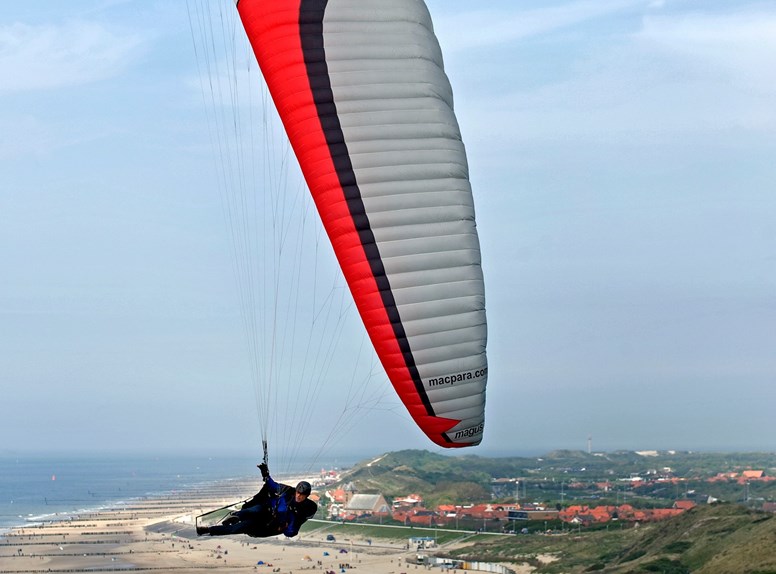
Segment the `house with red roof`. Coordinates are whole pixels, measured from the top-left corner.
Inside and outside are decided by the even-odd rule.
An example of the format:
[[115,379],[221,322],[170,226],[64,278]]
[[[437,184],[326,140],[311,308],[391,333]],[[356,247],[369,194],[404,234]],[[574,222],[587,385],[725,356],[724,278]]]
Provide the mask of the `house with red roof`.
[[508,515],[508,511],[503,505],[483,504],[478,504],[467,508],[461,508],[460,516],[478,519],[506,519]]
[[673,508],[683,510],[689,510],[698,505],[694,502],[689,500],[678,500],[673,503]]
[[742,478],[749,479],[759,479],[764,477],[764,470],[746,470],[742,472]]
[[605,523],[611,520],[621,520],[631,522],[653,522],[667,519],[677,515],[692,507],[685,503],[689,502],[694,506],[690,501],[676,501],[682,503],[672,508],[658,509],[635,509],[630,505],[589,507],[585,505],[574,505],[562,509],[559,514],[559,518],[564,521],[575,524],[584,524]]
[[751,470],[747,471],[743,471],[741,477],[737,481],[738,483],[743,485],[749,482],[768,482],[776,480],[776,477],[771,477],[765,475],[764,471],[760,470]]

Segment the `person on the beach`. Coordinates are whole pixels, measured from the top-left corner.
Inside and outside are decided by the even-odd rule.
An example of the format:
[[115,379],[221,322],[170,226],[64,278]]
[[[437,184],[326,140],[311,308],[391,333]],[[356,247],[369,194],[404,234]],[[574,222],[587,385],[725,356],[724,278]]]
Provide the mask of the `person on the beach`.
[[317,504],[308,498],[311,492],[311,485],[305,481],[299,482],[295,488],[288,485],[275,482],[270,476],[267,463],[257,465],[261,472],[264,484],[260,491],[251,499],[244,504],[241,510],[234,512],[221,524],[208,527],[196,527],[197,535],[207,534],[214,536],[236,534],[246,534],[252,537],[267,537],[283,534],[288,537],[295,537],[303,523],[313,516],[317,510]]

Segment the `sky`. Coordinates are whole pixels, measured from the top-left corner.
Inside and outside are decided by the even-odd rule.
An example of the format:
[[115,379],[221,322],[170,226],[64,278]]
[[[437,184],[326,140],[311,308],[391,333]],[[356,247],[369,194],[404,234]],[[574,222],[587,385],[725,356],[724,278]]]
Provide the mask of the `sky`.
[[[776,192],[776,6],[771,2],[658,0],[494,1],[427,0],[454,92],[456,111],[468,153],[486,281],[489,371],[485,439],[468,453],[486,455],[540,453],[559,448],[592,449],[776,450]],[[186,3],[176,0],[43,0],[8,4],[0,14],[0,448],[0,453],[99,451],[249,453],[257,450],[257,414],[218,178]],[[379,404],[364,407],[329,452],[369,455],[408,447],[442,451],[419,433],[378,372],[373,378]],[[312,448],[320,441],[315,425],[336,415],[361,337],[357,323],[347,328],[342,351],[330,353],[329,377],[307,417],[314,424],[299,435]]]

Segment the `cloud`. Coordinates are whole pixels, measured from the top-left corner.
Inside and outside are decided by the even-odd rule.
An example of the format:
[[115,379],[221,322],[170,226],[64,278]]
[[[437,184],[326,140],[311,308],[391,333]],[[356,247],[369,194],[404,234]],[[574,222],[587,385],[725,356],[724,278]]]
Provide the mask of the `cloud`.
[[43,149],[48,149],[53,145],[56,138],[49,127],[34,117],[28,115],[18,116],[9,117],[0,117],[0,133],[7,134],[13,134],[13,137],[0,137],[0,160],[28,157],[37,154]]
[[86,84],[116,75],[124,66],[133,52],[142,42],[138,35],[118,33],[97,22],[74,21],[58,25],[45,25],[33,26],[20,23],[0,27],[0,77],[4,78],[0,85],[0,93],[8,93],[35,90],[45,90]]
[[749,10],[726,14],[709,14],[691,13],[679,16],[651,16],[644,19],[644,26],[637,39],[644,44],[675,58],[681,58],[704,70],[706,75],[714,74],[725,76],[728,81],[742,83],[747,87],[773,94],[776,77],[776,62],[772,56],[776,51],[776,11]]
[[[561,71],[536,83],[529,78],[520,80],[498,95],[484,91],[478,97],[487,98],[487,104],[468,101],[471,129],[483,132],[474,136],[487,141],[493,139],[494,125],[499,132],[496,141],[581,141],[607,143],[623,142],[657,144],[698,141],[729,141],[733,138],[766,136],[776,130],[776,112],[772,104],[776,91],[776,63],[771,56],[776,50],[776,12],[742,8],[731,14],[694,12],[643,16],[638,29],[627,35],[618,35],[611,41],[577,50],[562,37],[549,44],[554,58],[560,54],[562,61],[548,60],[549,66]],[[509,64],[508,54],[494,64],[494,74]],[[458,100],[459,111],[467,104]]]
[[474,12],[459,13],[452,17],[434,16],[439,29],[454,31],[443,43],[446,52],[504,44],[524,38],[536,36],[567,28],[626,9],[644,5],[643,0],[582,0],[575,2],[535,10],[517,11],[512,7],[501,10],[482,10]]

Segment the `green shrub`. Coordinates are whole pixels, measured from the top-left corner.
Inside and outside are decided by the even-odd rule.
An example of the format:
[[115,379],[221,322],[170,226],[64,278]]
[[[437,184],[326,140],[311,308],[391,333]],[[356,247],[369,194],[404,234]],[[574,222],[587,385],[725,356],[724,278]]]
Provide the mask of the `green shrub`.
[[668,553],[682,553],[688,550],[692,546],[692,542],[688,541],[675,541],[668,544],[664,547],[664,551]]
[[641,550],[636,550],[631,552],[624,557],[622,561],[627,562],[635,560],[645,555],[647,551]]
[[666,558],[660,558],[645,565],[641,568],[648,572],[659,572],[662,574],[690,574],[690,570],[679,561]]

